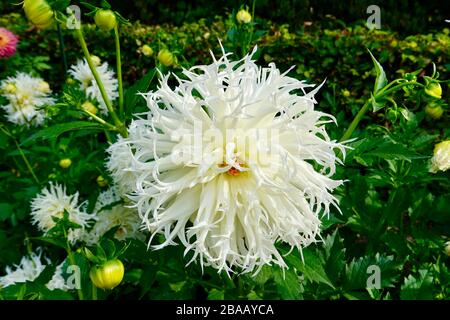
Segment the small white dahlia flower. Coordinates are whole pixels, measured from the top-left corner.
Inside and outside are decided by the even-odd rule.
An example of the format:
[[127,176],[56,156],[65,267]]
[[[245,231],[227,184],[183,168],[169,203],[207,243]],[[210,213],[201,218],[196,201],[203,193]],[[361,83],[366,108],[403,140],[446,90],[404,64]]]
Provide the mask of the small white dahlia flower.
[[7,98],[9,103],[6,105],[0,107],[6,111],[8,121],[17,124],[31,126],[29,125],[37,126],[42,124],[46,116],[46,111],[42,108],[47,105],[54,105],[55,99],[50,96],[51,91],[47,82],[46,82],[40,78],[33,77],[26,73],[18,72],[15,77],[9,77],[0,83],[0,90],[3,96]]
[[[108,114],[108,110],[103,100],[100,90],[85,58],[78,61],[77,65],[72,65],[69,72],[74,78],[80,82],[80,89],[84,91],[87,97],[91,99],[95,99],[100,105],[100,112],[105,115]],[[108,97],[112,101],[118,97],[118,82],[113,71],[109,69],[107,61],[95,67],[103,84]]]
[[53,217],[62,218],[66,210],[69,216],[69,220],[79,225],[81,228],[70,229],[68,233],[68,240],[73,243],[81,239],[86,229],[93,220],[95,220],[95,216],[87,213],[82,208],[83,204],[79,205],[78,200],[79,195],[78,192],[73,195],[68,195],[64,186],[57,184],[50,183],[50,187],[46,187],[31,201],[31,209],[32,223],[37,226],[42,232],[46,233],[56,225],[52,218]]
[[336,121],[332,116],[314,109],[314,96],[320,87],[307,91],[314,86],[287,76],[270,63],[268,67],[259,67],[252,59],[254,52],[238,61],[230,61],[227,54],[209,65],[197,66],[183,72],[187,79],[178,79],[178,86],[172,90],[168,84],[168,76],[164,76],[157,91],[146,94],[149,111],[140,115],[129,125],[129,138],[121,138],[108,149],[110,156],[108,167],[116,181],[128,194],[152,236],[161,232],[165,237],[165,242],[153,246],[157,249],[174,244],[177,237],[193,255],[191,262],[199,259],[201,263],[231,273],[235,266],[245,272],[256,272],[265,264],[286,265],[275,244],[280,241],[300,250],[315,241],[319,235],[321,221],[318,214],[328,215],[331,205],[337,206],[337,199],[330,193],[344,181],[331,179],[337,163],[343,163],[334,152],[335,147],[345,154],[345,146],[329,138],[325,128],[326,123]]
[[[23,256],[19,264],[12,267],[8,266],[6,268],[6,275],[0,277],[0,288],[9,286],[18,283],[23,283],[27,281],[34,281],[42,272],[47,265],[42,263],[41,258],[42,252],[41,248],[37,248],[36,253],[32,253],[28,256]],[[46,263],[49,263],[48,259]]]
[[122,241],[131,238],[144,240],[144,234],[139,230],[143,220],[140,219],[136,209],[125,207],[115,187],[113,187],[99,194],[94,210],[97,220],[94,226],[85,236],[85,242],[90,245],[97,244],[103,235],[114,227],[118,227],[118,228],[114,235],[117,240]]

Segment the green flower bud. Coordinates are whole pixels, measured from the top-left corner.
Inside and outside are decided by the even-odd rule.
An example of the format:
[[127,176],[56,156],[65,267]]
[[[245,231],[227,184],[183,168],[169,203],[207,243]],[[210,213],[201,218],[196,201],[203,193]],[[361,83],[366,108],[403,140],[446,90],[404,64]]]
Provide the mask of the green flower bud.
[[101,60],[98,56],[92,55],[90,57],[93,64],[95,64],[93,65],[97,67],[101,65]]
[[117,24],[117,20],[115,14],[110,10],[101,9],[96,12],[94,19],[97,26],[101,29],[106,30],[104,31],[109,31],[115,28]]
[[250,23],[252,18],[251,14],[246,10],[245,9],[240,9],[236,15],[236,19],[239,23],[244,24]]
[[145,44],[141,48],[141,53],[142,51],[143,55],[148,56],[152,56],[153,54],[153,49],[149,46]]
[[432,118],[436,120],[440,119],[444,112],[443,108],[439,104],[432,102],[431,102],[426,105],[425,110],[426,114]]
[[157,57],[160,63],[161,63],[167,67],[168,67],[174,64],[175,60],[174,56],[173,55],[170,51],[166,49],[161,49],[163,50],[160,50]]
[[439,83],[437,82],[430,82],[425,88],[425,93],[430,96],[437,99],[441,99],[442,95],[442,89]]
[[45,29],[51,27],[54,22],[54,13],[52,9],[48,3],[44,0],[25,0],[23,3],[23,7],[26,15],[28,19],[37,27],[41,29]]
[[98,176],[96,180],[98,185],[101,187],[104,187],[108,185],[108,183],[106,179],[101,175],[99,176]]
[[98,288],[110,290],[114,288],[121,283],[124,276],[124,267],[122,262],[117,259],[106,261],[103,265],[92,267],[89,274],[91,280],[94,285]]
[[71,166],[72,162],[71,159],[67,158],[63,159],[62,158],[59,162],[60,167],[64,169],[66,169]]
[[86,102],[82,104],[81,108],[84,110],[93,114],[96,115],[98,111],[98,109],[95,105],[88,101],[86,101]]

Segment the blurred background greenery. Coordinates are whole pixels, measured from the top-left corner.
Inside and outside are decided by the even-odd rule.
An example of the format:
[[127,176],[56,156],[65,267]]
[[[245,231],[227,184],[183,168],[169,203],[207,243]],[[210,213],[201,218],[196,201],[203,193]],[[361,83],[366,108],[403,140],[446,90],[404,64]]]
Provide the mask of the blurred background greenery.
[[[258,17],[278,23],[287,23],[293,27],[301,27],[306,21],[319,22],[326,25],[335,20],[347,25],[358,21],[367,19],[368,15],[366,11],[368,6],[375,4],[381,8],[382,29],[391,29],[403,34],[411,34],[440,29],[443,21],[450,18],[450,1],[434,0],[425,1],[403,0],[387,0],[383,1],[363,0],[336,1],[330,0],[281,0],[277,1],[263,0],[256,0],[255,13]],[[215,1],[205,0],[182,1],[176,0],[136,0],[132,1],[110,0],[111,5],[126,17],[133,20],[138,20],[146,24],[154,24],[169,23],[177,25],[187,22],[194,22],[201,18],[213,20],[216,15],[222,16],[226,15],[242,4],[252,7],[252,1],[230,0],[219,0]],[[0,5],[0,11],[4,13],[18,11],[14,5],[19,0],[1,0]],[[78,4],[83,1],[75,0],[72,4]],[[86,1],[92,3],[97,1]]]

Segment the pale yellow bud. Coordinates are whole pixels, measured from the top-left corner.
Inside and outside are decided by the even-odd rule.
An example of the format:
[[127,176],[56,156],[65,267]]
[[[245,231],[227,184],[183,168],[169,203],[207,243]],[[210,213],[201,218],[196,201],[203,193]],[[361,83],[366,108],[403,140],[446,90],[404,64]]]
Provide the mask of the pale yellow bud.
[[157,57],[160,62],[164,65],[168,67],[172,65],[175,61],[173,54],[168,50],[167,49],[163,49],[161,50],[160,50]]
[[97,67],[101,65],[101,60],[98,56],[92,55],[90,57],[93,64],[95,64],[93,65]]
[[433,83],[429,83],[425,88],[425,93],[430,96],[437,99],[441,99],[442,95],[442,89],[439,83],[435,82],[431,82]]
[[95,106],[95,105],[88,101],[86,101],[86,102],[82,104],[81,108],[86,111],[92,114],[96,115],[98,111],[98,110]]
[[98,176],[96,180],[98,185],[101,187],[104,187],[108,185],[108,183],[106,179],[101,175],[99,176]]
[[38,86],[38,90],[43,93],[49,93],[51,91],[50,88],[49,84],[45,81],[41,81]]
[[443,108],[438,104],[434,103],[428,103],[425,108],[425,111],[427,115],[436,120],[440,119],[442,116],[444,112]]
[[142,51],[143,55],[148,56],[152,56],[154,52],[153,53],[153,49],[149,46],[147,45],[143,45],[141,48],[141,53]]
[[59,162],[60,167],[64,169],[66,169],[71,166],[72,162],[71,159],[67,158],[63,159],[62,158]]
[[241,23],[246,24],[251,22],[252,18],[251,14],[246,10],[245,9],[240,9],[236,15],[236,18],[239,23]]
[[447,256],[450,256],[450,241],[449,241],[445,243],[445,247],[444,250]]
[[432,172],[443,171],[447,171],[450,167],[450,140],[446,140],[435,145],[434,152],[434,154],[431,160],[432,164],[431,169]]

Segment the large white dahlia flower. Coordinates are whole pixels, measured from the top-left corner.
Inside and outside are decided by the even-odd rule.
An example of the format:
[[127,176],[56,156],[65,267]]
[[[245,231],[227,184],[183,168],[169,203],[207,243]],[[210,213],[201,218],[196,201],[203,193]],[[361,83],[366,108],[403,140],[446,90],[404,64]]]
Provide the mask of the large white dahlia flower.
[[209,65],[196,66],[183,72],[187,79],[178,79],[178,86],[172,90],[168,84],[168,76],[164,76],[157,91],[145,94],[149,111],[140,115],[129,125],[129,137],[120,139],[108,149],[110,156],[108,167],[116,181],[131,199],[152,236],[161,232],[165,237],[164,243],[153,245],[157,249],[174,244],[177,237],[186,247],[186,252],[193,251],[192,261],[199,259],[201,263],[232,273],[235,266],[245,272],[258,271],[265,263],[287,267],[275,243],[282,241],[300,250],[316,240],[320,230],[319,213],[328,214],[331,205],[337,206],[337,200],[330,192],[344,181],[331,180],[336,164],[342,162],[334,153],[335,147],[345,154],[344,145],[330,139],[325,129],[325,123],[336,121],[331,115],[314,110],[316,88],[307,92],[314,86],[282,74],[273,64],[263,68],[256,65],[252,57],[255,51],[238,61],[230,61],[227,53]]
[[[100,106],[100,113],[106,115],[108,114],[108,110],[102,97],[101,92],[91,71],[87,61],[84,59],[78,61],[77,64],[71,66],[69,72],[74,78],[80,82],[80,89],[85,92],[87,97],[98,102]],[[118,82],[113,71],[109,69],[107,61],[102,64],[95,67],[103,84],[108,98],[112,101],[118,97]]]
[[37,126],[42,125],[46,116],[46,111],[42,108],[47,105],[54,105],[55,99],[50,96],[51,91],[48,83],[42,79],[37,77],[33,77],[26,73],[18,72],[15,77],[9,77],[1,82],[0,85],[1,94],[8,99],[8,104],[2,106],[0,107],[6,111],[8,121],[18,125]]

